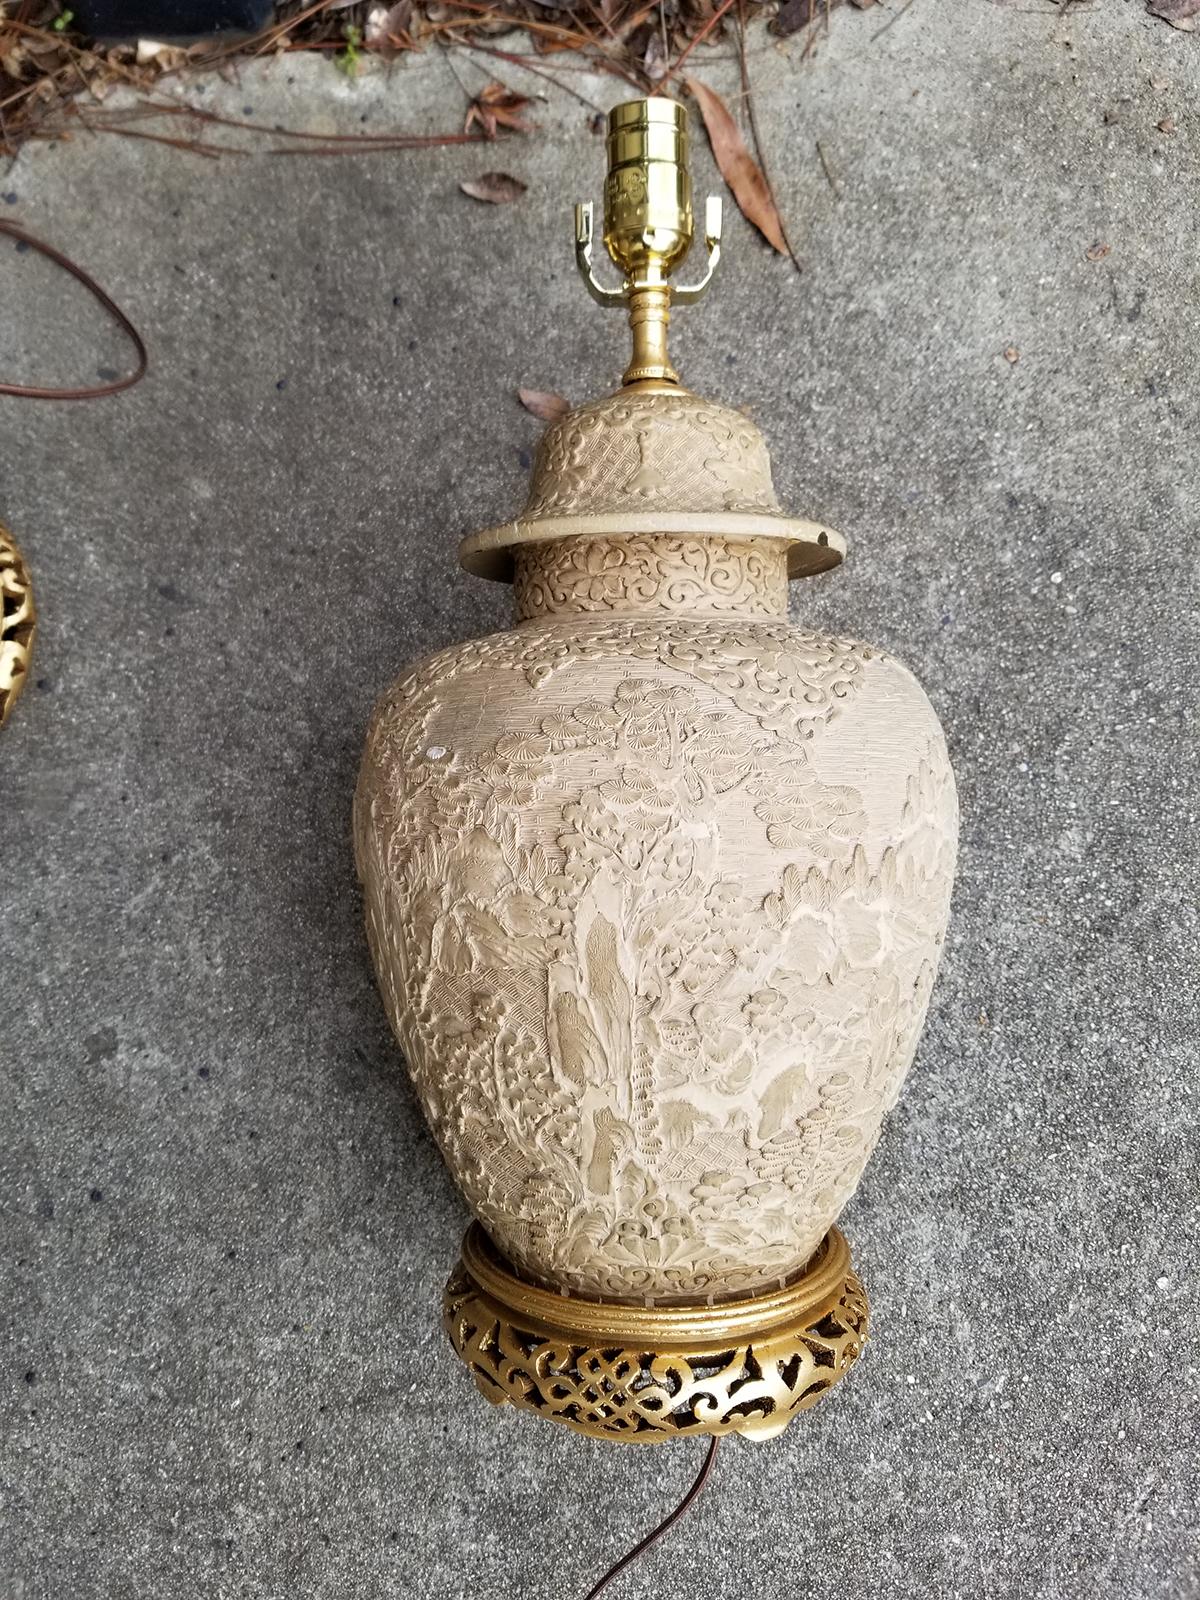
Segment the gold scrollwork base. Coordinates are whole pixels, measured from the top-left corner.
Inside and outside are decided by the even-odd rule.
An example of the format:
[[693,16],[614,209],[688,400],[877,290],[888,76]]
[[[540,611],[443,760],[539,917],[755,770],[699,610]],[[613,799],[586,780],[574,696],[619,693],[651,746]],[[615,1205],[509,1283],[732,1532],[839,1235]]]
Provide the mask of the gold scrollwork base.
[[487,1400],[528,1410],[592,1437],[638,1442],[735,1432],[757,1439],[774,1438],[800,1412],[811,1408],[857,1360],[867,1337],[868,1303],[840,1230],[832,1228],[803,1274],[782,1290],[716,1303],[647,1308],[555,1294],[522,1281],[508,1268],[477,1222],[467,1231],[461,1258],[443,1293],[443,1327]]
[[31,655],[36,616],[29,574],[18,548],[5,528],[0,523],[0,728],[4,724],[23,685]]

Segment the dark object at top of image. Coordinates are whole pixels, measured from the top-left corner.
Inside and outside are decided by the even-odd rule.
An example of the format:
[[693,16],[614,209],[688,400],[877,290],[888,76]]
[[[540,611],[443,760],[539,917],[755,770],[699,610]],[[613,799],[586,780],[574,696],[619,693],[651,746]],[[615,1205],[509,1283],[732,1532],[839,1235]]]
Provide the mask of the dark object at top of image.
[[176,42],[192,41],[220,33],[254,33],[266,27],[273,13],[273,0],[78,0],[73,10],[76,26],[93,38],[110,43],[147,38]]

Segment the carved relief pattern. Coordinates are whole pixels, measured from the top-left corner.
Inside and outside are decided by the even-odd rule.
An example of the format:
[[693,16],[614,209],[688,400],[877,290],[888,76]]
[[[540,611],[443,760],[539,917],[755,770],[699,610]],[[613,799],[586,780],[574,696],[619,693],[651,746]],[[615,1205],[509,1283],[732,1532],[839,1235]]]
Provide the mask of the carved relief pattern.
[[658,535],[588,540],[576,537],[525,545],[517,550],[514,586],[517,620],[564,612],[653,611],[732,612],[747,616],[782,616],[787,612],[787,551],[782,541],[693,538]]
[[[367,900],[368,931],[387,1007],[433,1130],[466,1197],[507,1258],[533,1278],[589,1296],[670,1300],[759,1289],[799,1270],[855,1186],[915,1049],[944,929],[954,853],[954,789],[937,725],[927,707],[913,715],[885,781],[900,784],[899,825],[874,827],[861,788],[822,780],[813,754],[850,702],[896,693],[902,670],[852,642],[798,633],[785,623],[609,617],[535,623],[442,653],[402,679],[376,711],[356,804],[356,847]],[[506,709],[491,724],[467,710],[493,701]]]
[[781,514],[772,486],[769,458],[761,432],[742,414],[682,391],[676,394],[621,392],[573,410],[546,429],[538,448],[525,519],[607,513],[636,508],[699,512],[751,512]]
[[574,665],[599,665],[617,658],[633,673],[657,664],[714,689],[768,732],[806,740],[832,716],[858,685],[866,666],[878,653],[853,639],[802,634],[787,622],[715,622],[676,617],[666,620],[608,617],[581,619],[570,632],[550,621],[471,640],[427,659],[398,680],[378,705],[373,724],[375,729],[432,685],[508,669],[520,674],[531,689],[554,693],[557,675]]

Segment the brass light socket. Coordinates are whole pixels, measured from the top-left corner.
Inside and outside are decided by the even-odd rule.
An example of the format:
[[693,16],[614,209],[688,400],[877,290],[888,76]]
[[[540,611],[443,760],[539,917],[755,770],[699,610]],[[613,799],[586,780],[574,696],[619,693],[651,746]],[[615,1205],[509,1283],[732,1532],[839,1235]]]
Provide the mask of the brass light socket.
[[603,240],[606,251],[624,277],[620,288],[607,288],[597,279],[592,267],[593,208],[589,201],[575,207],[576,264],[591,297],[603,306],[624,306],[629,318],[634,353],[622,379],[626,386],[651,382],[677,384],[679,380],[667,354],[667,332],[672,304],[694,304],[709,286],[720,253],[721,203],[711,196],[706,205],[704,236],[709,263],[701,279],[690,285],[674,285],[668,280],[690,251],[695,230],[688,160],[687,111],[681,104],[661,96],[618,104],[608,118]]
[[694,225],[688,159],[687,112],[682,105],[664,98],[649,98],[617,105],[609,114],[607,141],[608,169],[604,189],[604,244],[612,260],[632,282],[662,282],[684,260],[692,244]]

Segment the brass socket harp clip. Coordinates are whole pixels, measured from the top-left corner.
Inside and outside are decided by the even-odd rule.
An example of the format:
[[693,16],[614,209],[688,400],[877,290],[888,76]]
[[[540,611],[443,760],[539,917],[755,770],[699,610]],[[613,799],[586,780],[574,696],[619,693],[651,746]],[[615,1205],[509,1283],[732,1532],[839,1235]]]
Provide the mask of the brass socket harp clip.
[[575,262],[591,297],[600,305],[627,307],[634,351],[623,377],[624,385],[652,381],[675,383],[680,381],[667,356],[667,332],[671,304],[694,304],[708,288],[720,257],[722,202],[712,195],[706,202],[704,235],[708,264],[702,278],[690,285],[671,285],[669,278],[691,249],[694,232],[691,186],[687,163],[687,112],[683,106],[667,98],[655,97],[620,104],[609,113],[607,139],[608,167],[604,191],[604,246],[624,278],[620,288],[605,287],[597,278],[592,265],[594,210],[590,202],[575,205]]

